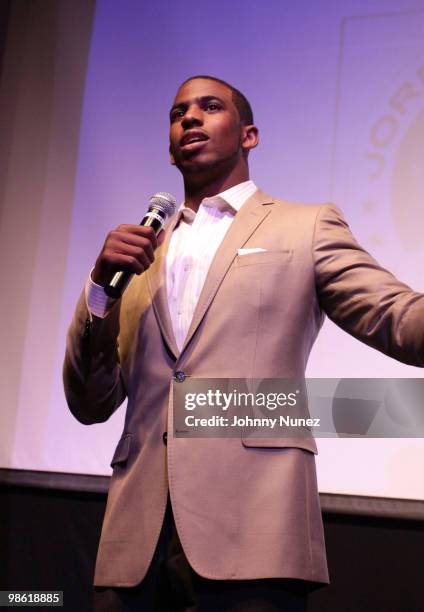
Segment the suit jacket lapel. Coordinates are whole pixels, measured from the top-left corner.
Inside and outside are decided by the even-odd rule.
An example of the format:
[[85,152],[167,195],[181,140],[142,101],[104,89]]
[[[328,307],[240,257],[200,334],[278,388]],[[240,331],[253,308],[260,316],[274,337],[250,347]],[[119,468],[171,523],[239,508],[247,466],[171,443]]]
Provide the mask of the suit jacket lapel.
[[176,344],[172,323],[169,310],[166,283],[166,254],[168,250],[170,239],[175,226],[179,218],[178,213],[171,221],[166,230],[164,241],[155,253],[155,259],[153,263],[146,272],[149,289],[152,297],[152,301],[156,316],[159,325],[164,339],[167,344],[170,351],[174,354],[175,358],[178,358],[180,352]]
[[182,353],[189,342],[204,316],[237,253],[237,249],[241,248],[270,212],[272,207],[265,204],[272,204],[272,199],[259,189],[246,201],[236,215],[234,220],[224,238],[213,259],[197,304],[189,330],[183,346]]

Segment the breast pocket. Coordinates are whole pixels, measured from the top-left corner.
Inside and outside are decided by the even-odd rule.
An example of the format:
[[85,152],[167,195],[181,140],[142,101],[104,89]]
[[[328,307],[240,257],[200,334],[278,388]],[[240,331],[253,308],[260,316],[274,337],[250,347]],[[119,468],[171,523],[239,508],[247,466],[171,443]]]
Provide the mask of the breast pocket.
[[292,249],[279,251],[267,251],[250,253],[236,256],[228,278],[229,288],[236,301],[243,304],[243,313],[254,322],[257,313],[263,308],[267,310],[280,307],[284,302],[285,283],[291,276],[293,272],[292,260],[294,255]]
[[238,268],[246,266],[272,264],[279,264],[290,261],[293,257],[293,252],[290,248],[285,250],[273,251],[266,251],[251,253],[247,253],[243,255],[237,255],[234,262],[234,266]]

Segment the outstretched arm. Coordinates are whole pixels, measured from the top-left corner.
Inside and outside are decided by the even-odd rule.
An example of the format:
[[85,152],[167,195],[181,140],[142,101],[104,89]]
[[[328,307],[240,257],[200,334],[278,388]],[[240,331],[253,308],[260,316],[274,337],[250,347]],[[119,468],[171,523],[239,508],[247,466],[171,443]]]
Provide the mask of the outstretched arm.
[[413,291],[410,287],[396,279],[392,274],[383,268],[357,243],[341,213],[335,206],[327,205],[322,207],[316,221],[313,251],[315,263],[317,291],[322,308],[335,323],[352,335],[365,343],[402,362],[420,367],[424,367],[424,294]]

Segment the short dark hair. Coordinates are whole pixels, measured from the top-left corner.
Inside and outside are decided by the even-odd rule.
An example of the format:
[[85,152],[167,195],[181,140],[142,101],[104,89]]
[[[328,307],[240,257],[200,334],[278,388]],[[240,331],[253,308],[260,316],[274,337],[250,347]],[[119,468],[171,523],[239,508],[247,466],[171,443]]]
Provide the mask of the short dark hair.
[[214,76],[206,75],[196,75],[190,77],[183,82],[180,87],[191,80],[200,79],[206,79],[215,81],[229,88],[232,93],[232,99],[238,111],[242,123],[246,125],[250,125],[254,123],[252,108],[249,102],[243,93],[227,82]]

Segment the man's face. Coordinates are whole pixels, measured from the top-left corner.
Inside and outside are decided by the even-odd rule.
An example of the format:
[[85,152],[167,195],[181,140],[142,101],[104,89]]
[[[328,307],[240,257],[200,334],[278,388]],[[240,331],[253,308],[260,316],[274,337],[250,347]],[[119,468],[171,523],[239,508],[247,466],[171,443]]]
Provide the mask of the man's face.
[[223,172],[243,157],[243,146],[244,127],[241,122],[238,111],[232,99],[232,93],[230,89],[221,83],[207,79],[194,79],[182,85],[176,95],[170,114],[170,143],[171,163],[175,164],[183,174],[222,168]]

